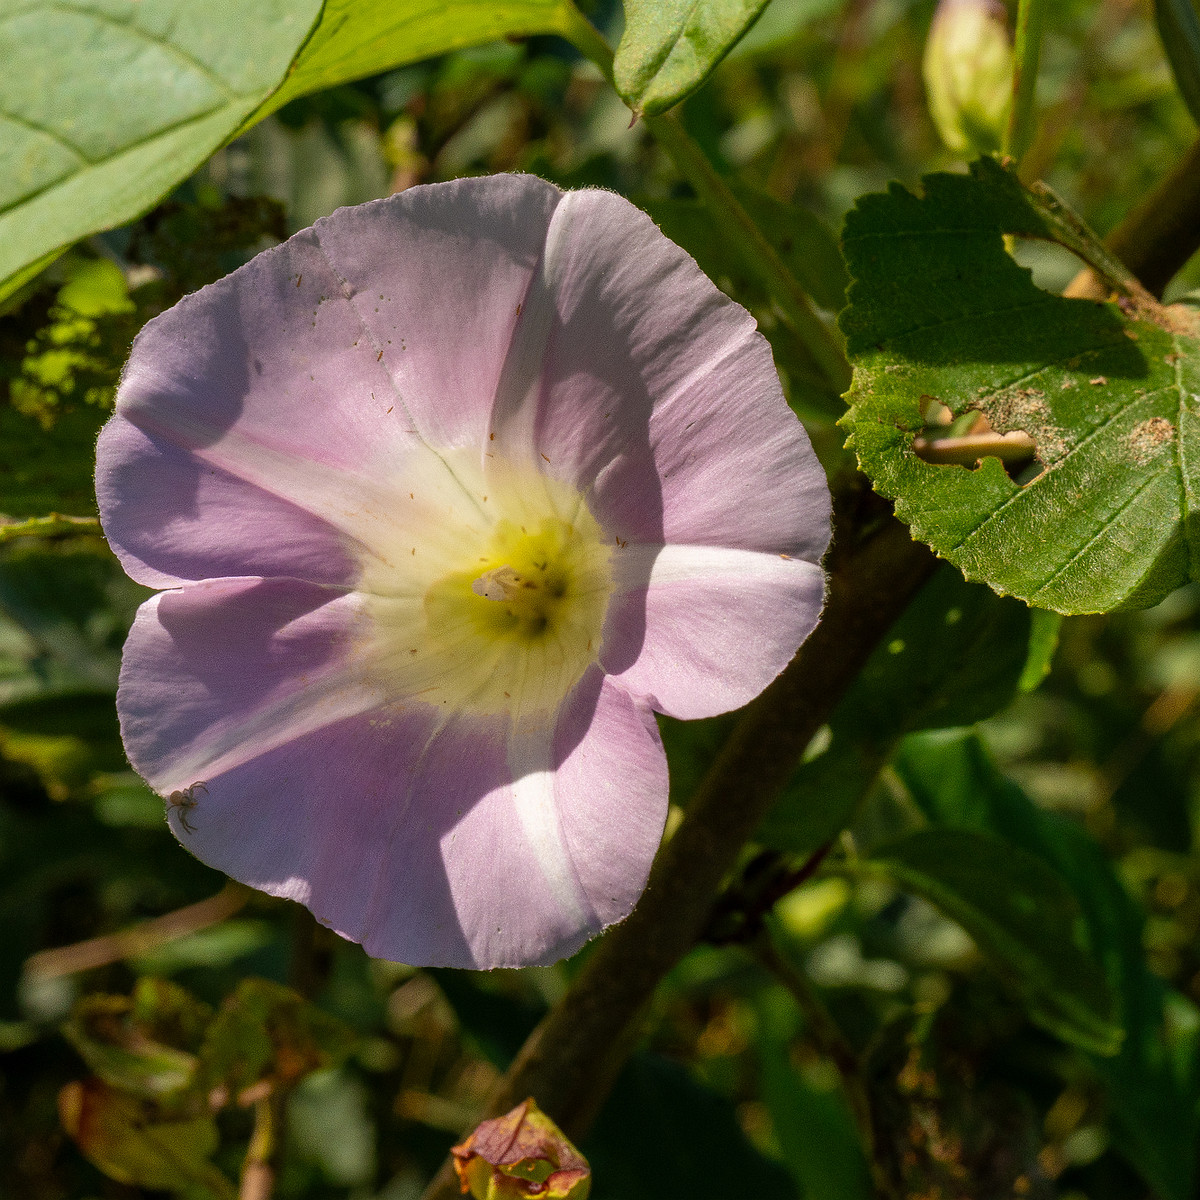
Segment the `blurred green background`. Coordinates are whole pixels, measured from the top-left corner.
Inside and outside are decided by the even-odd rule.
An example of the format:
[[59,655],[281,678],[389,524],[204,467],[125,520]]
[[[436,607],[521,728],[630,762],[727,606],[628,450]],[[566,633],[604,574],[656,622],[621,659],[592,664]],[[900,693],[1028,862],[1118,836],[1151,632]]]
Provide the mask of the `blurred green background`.
[[[1186,1199],[1194,1187],[1200,935],[1200,585],[1189,585],[1149,612],[1034,623],[1042,645],[1030,661],[1028,616],[945,568],[920,601],[937,612],[890,636],[862,685],[875,694],[840,710],[746,859],[741,896],[761,873],[796,867],[833,836],[823,869],[777,904],[771,924],[778,963],[718,926],[658,991],[648,1034],[586,1143],[597,1200],[806,1196],[855,1200],[873,1187],[848,1097],[829,1051],[841,1038],[861,1059],[878,1164],[904,1195]],[[134,943],[99,942],[94,966],[47,954],[220,895],[224,881],[174,842],[157,800],[125,764],[113,704],[121,641],[144,590],[129,582],[98,535],[0,539],[0,1195],[22,1200],[143,1196],[91,1166],[60,1129],[56,1095],[87,1069],[60,1027],[80,997],[129,993],[140,976],[168,978],[215,1007],[247,976],[287,983],[355,1034],[349,1053],[305,1077],[291,1095],[280,1197],[415,1200],[541,1013],[560,995],[578,964],[476,975],[374,963],[293,905],[254,894]],[[90,450],[133,334],[152,314],[334,208],[462,174],[528,170],[564,186],[607,186],[633,198],[687,244],[688,186],[594,68],[558,39],[536,38],[453,54],[292,102],[230,145],[139,222],[83,242],[5,304],[0,319],[0,436],[8,441],[12,516],[46,512],[30,429],[53,432],[46,454],[77,456],[76,513],[90,512]],[[928,114],[920,66],[933,0],[775,0],[681,115],[717,168],[773,200],[811,213],[772,238],[818,276],[813,294],[833,310],[844,285],[831,240],[858,194],[963,164],[940,140]],[[1051,7],[1038,92],[1042,124],[1022,174],[1046,179],[1102,234],[1184,155],[1195,136],[1144,0],[1065,0]],[[1122,997],[1127,1042],[1115,1059],[1058,1034],[1048,1004],[989,967],[974,938],[913,887],[858,865],[872,847],[928,827],[991,831],[1051,863],[1075,889],[1110,983]],[[663,719],[675,802],[683,803],[729,725],[722,720],[685,726]],[[770,303],[699,237],[702,263],[772,331]],[[1017,247],[1041,287],[1061,290],[1078,266],[1065,251]],[[221,1114],[219,1164],[235,1177],[252,1119],[236,1106]],[[831,476],[850,471],[839,430],[804,412]],[[587,11],[616,39],[620,11],[603,3]],[[899,688],[932,667],[931,701]],[[1167,295],[1200,285],[1192,263]],[[780,333],[775,351],[787,384],[789,347]]]

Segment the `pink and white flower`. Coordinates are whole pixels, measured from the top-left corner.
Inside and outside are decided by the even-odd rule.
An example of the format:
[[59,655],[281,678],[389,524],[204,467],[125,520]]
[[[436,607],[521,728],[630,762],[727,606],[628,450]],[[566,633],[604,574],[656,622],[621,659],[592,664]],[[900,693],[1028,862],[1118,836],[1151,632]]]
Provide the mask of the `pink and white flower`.
[[258,888],[305,903],[319,919],[377,956],[420,965],[512,966],[555,961],[630,912],[644,886],[667,813],[667,766],[652,710],[689,719],[744,705],[782,670],[818,618],[829,517],[828,489],[804,431],[783,400],[768,347],[750,318],[628,202],[605,191],[564,192],[532,176],[501,176],[432,185],[331,215],[150,322],[137,339],[98,451],[97,489],[105,531],[128,573],[161,591],[141,607],[126,646],[117,701],[129,760],[165,796],[204,782],[193,806],[168,812],[175,835],[201,859]]

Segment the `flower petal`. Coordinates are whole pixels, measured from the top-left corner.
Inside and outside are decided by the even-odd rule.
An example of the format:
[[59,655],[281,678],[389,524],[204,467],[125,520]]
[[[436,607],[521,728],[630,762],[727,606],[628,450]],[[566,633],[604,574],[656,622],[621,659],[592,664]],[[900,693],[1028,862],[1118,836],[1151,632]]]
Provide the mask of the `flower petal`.
[[[644,887],[667,815],[666,761],[656,727],[647,709],[594,670],[578,687],[560,713],[556,726],[508,736],[498,723],[487,735],[476,722],[452,720],[430,746],[413,786],[421,800],[398,830],[363,941],[369,953],[406,962],[482,968],[553,962],[574,952],[605,926],[628,915]],[[449,915],[430,910],[447,887],[454,919],[468,953],[454,958],[444,939],[430,944],[431,931],[448,929]]]
[[681,719],[707,717],[736,708],[750,701],[780,673],[816,624],[823,602],[823,574],[817,564],[776,554],[701,546],[629,546],[615,553],[614,564],[621,594],[614,598],[605,632],[602,662],[614,679],[659,711]]
[[453,181],[416,188],[371,204],[340,210],[313,227],[320,244],[387,367],[406,413],[429,444],[444,449],[466,446],[482,450],[501,372],[526,295],[539,265],[552,212],[564,193],[532,175],[501,175]]
[[351,584],[358,569],[342,533],[305,510],[219,468],[202,463],[193,453],[145,432],[118,414],[101,431],[98,448],[97,494],[106,533],[125,570],[140,583],[156,587],[174,587],[185,581],[226,576],[280,576],[333,585]]
[[167,793],[210,778],[306,732],[378,705],[382,697],[350,653],[360,616],[357,596],[294,581],[250,579],[211,580],[154,596],[140,607],[124,649],[117,701],[124,743],[132,764],[156,790]]
[[745,310],[722,294],[683,250],[662,236],[650,218],[620,197],[603,191],[567,192],[553,213],[541,267],[518,325],[495,407],[494,427],[500,449],[547,463],[544,469],[587,492],[589,505],[601,524],[623,540],[650,543],[680,542],[785,552],[819,562],[829,538],[829,502],[824,476],[801,424],[785,404],[768,345]]
[[550,962],[571,953],[606,925],[628,914],[641,892],[666,819],[666,762],[653,720],[645,707],[594,671],[567,704],[556,726],[508,740],[504,721],[445,720],[429,706],[384,707],[313,730],[206,780],[208,790],[189,814],[190,834],[173,821],[177,836],[196,856],[248,884],[307,904],[321,921],[364,945],[371,955],[412,964],[480,968]]

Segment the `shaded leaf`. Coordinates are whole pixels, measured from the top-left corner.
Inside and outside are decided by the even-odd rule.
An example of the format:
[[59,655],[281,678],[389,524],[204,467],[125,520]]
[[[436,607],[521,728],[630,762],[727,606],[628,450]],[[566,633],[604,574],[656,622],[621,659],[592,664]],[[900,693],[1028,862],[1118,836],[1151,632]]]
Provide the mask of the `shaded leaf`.
[[998,973],[1023,1001],[1031,1020],[1065,1040],[1104,1056],[1118,1053],[1123,1035],[1114,1018],[1114,1001],[1102,969],[1086,949],[1079,904],[1062,879],[1038,857],[989,834],[961,829],[929,828],[877,849],[863,866],[932,903],[965,928]]
[[870,1174],[851,1112],[842,1092],[836,1069],[827,1061],[809,1075],[797,1070],[790,1058],[791,1041],[801,1026],[800,1016],[793,1000],[781,987],[765,990],[758,1002],[757,1042],[761,1096],[768,1109],[784,1158],[803,1195],[815,1198],[828,1197],[840,1200],[869,1200],[874,1194]]
[[94,1073],[107,1083],[131,1095],[147,1098],[164,1097],[185,1090],[193,1080],[198,1062],[195,1053],[212,1010],[176,985],[164,980],[141,979],[131,997],[97,994],[85,996],[77,1004],[62,1030]]
[[59,1094],[59,1113],[64,1128],[88,1158],[109,1177],[121,1183],[162,1190],[196,1199],[232,1200],[236,1193],[230,1183],[208,1160],[218,1147],[216,1123],[208,1116],[179,1119],[158,1119],[152,1108],[97,1079],[68,1084]]
[[[1194,510],[1200,445],[1195,395],[1200,358],[1195,316],[1184,306],[1164,308],[1145,296],[1072,215],[1049,196],[1030,193],[991,159],[981,159],[967,175],[928,175],[921,198],[894,184],[888,194],[863,197],[848,218],[842,242],[853,281],[841,320],[856,371],[844,421],[861,466],[917,536],[972,577],[1043,608],[1071,614],[1150,605],[1193,576],[1199,548]],[[995,432],[1022,431],[1032,437],[1045,470],[1022,484],[1009,477],[998,457],[986,457],[976,469],[927,462],[914,451],[935,401],[957,415],[982,412]],[[1132,293],[1119,305],[1067,299],[1041,291],[1004,250],[1003,233],[1058,241]]]
[[758,838],[769,845],[797,853],[810,853],[846,826],[898,739],[915,730],[973,724],[1004,707],[1014,696],[1027,659],[1031,615],[1026,606],[978,584],[966,583],[958,571],[946,564],[925,586],[881,641],[830,720],[828,747],[801,767],[759,831]]
[[1155,16],[1161,40],[1181,95],[1195,121],[1200,122],[1200,21],[1193,0],[1154,0]]
[[941,824],[990,831],[1041,857],[1068,883],[1079,901],[1088,924],[1093,955],[1102,963],[1119,1005],[1119,1016],[1126,1033],[1119,1055],[1097,1059],[1097,1066],[1110,1086],[1109,1105],[1116,1146],[1159,1195],[1169,1200],[1189,1200],[1193,1193],[1196,1136],[1200,1130],[1200,1097],[1196,1072],[1200,1051],[1194,1036],[1172,1049],[1164,1024],[1165,985],[1147,968],[1143,947],[1144,918],[1120,882],[1103,851],[1080,826],[1038,808],[1018,786],[998,771],[977,735],[970,731],[916,735],[906,740],[894,762],[898,774],[929,819]]
[[[733,241],[723,236],[710,208],[696,199],[644,199],[639,201],[667,236],[687,250],[715,283],[754,313],[773,350],[777,367],[784,371],[790,402],[802,416],[825,420],[840,416],[845,406],[798,337],[776,318],[771,297],[762,285],[752,263],[746,262]],[[782,202],[754,189],[736,185],[735,194],[790,271],[816,303],[834,313],[843,308],[848,277],[836,239],[821,218],[801,206]]]
[[625,0],[626,25],[613,62],[614,84],[622,97],[634,112],[653,114],[670,108],[700,86],[766,6],[768,0]]
[[630,1200],[649,1195],[658,1200],[728,1200],[735,1196],[751,1196],[758,1200],[795,1200],[797,1192],[786,1171],[752,1147],[741,1128],[731,1102],[696,1083],[684,1067],[659,1055],[643,1054],[631,1058],[581,1149],[591,1164],[595,1181],[594,1200]]
[[234,1097],[254,1084],[266,1080],[289,1087],[314,1070],[339,1065],[354,1045],[354,1034],[342,1022],[320,1010],[289,989],[261,978],[243,981],[224,1002],[209,1027],[200,1053],[203,1075],[209,1086],[222,1086]]

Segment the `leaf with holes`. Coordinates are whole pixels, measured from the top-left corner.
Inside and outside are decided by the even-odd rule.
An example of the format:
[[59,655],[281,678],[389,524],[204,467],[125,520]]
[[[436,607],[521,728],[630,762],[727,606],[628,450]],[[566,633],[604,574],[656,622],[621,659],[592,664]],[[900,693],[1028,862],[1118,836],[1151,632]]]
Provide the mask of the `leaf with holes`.
[[[1043,608],[1071,614],[1148,606],[1200,573],[1197,490],[1200,485],[1200,317],[1187,306],[1163,307],[1146,294],[1051,193],[1028,191],[992,159],[982,159],[965,175],[928,175],[920,197],[895,184],[887,194],[866,196],[848,217],[842,243],[853,281],[841,322],[856,371],[844,423],[862,468],[920,538],[972,578]],[[1056,241],[1080,255],[1123,293],[1115,303],[1068,299],[1041,291],[1005,251],[1004,234]],[[1018,453],[1031,439],[1037,459],[1014,479],[996,453]],[[953,463],[953,450],[965,458],[986,452],[975,467]],[[962,429],[973,419],[984,429]]]
[[767,0],[625,0],[626,26],[616,52],[613,69],[615,85],[623,100],[637,113],[655,114],[670,108],[700,86],[766,7]]

